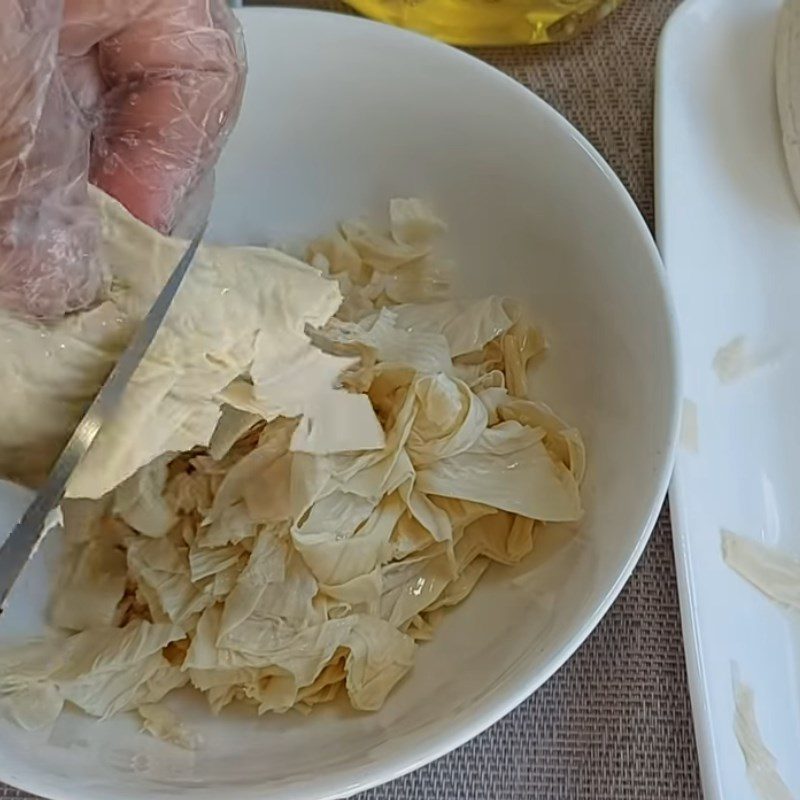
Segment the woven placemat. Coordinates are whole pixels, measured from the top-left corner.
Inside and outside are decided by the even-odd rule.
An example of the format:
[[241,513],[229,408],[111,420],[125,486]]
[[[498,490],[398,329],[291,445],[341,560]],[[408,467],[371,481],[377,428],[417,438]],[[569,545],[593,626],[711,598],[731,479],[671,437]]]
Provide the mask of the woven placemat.
[[[360,796],[360,800],[671,800],[697,800],[701,795],[685,672],[669,518],[665,508],[638,568],[612,609],[576,655],[529,700],[482,735],[450,755],[406,777]],[[598,148],[625,183],[651,226],[653,222],[652,120],[655,52],[660,30],[679,0],[630,0],[596,30],[571,43],[541,48],[485,48],[474,53],[534,90],[572,121]],[[10,787],[0,787],[0,798],[19,800],[30,797]],[[334,10],[334,0],[301,4]]]

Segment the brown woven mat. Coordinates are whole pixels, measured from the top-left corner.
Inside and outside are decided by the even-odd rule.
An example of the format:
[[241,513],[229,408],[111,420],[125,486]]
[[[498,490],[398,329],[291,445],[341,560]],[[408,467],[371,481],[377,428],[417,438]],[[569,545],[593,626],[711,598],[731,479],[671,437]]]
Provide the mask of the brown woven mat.
[[[697,800],[701,796],[684,665],[669,516],[663,511],[650,544],[631,581],[597,630],[561,671],[524,704],[477,739],[420,771],[361,796],[358,800]],[[679,0],[627,0],[627,4],[595,31],[574,42],[545,48],[481,49],[475,53],[535,91],[571,120],[601,151],[626,184],[650,224],[653,220],[652,114],[655,52],[659,31]],[[28,797],[13,789],[0,787],[0,798],[19,800]],[[333,0],[302,4],[335,9]]]

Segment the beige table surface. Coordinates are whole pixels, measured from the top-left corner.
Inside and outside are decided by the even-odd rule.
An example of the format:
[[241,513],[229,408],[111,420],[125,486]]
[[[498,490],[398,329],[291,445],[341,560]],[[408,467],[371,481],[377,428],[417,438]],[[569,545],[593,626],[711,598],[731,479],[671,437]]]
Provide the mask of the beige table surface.
[[[474,741],[418,772],[360,796],[360,800],[695,800],[701,795],[685,672],[669,518],[665,509],[638,568],[612,609],[576,655],[533,697]],[[541,48],[480,49],[475,53],[539,94],[578,127],[597,147],[625,183],[649,223],[653,225],[652,123],[655,57],[658,36],[668,16],[681,0],[630,0],[598,29],[571,43]],[[30,796],[0,785],[0,798],[19,800]],[[310,1],[303,5],[335,9],[335,0]]]

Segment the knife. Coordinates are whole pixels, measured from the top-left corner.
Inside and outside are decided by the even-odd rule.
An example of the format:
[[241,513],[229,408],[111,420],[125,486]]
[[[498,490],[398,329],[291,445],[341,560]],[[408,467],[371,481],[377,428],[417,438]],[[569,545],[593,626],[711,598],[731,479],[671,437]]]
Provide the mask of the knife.
[[786,0],[780,13],[775,44],[775,73],[777,100],[785,158],[795,196],[800,204],[800,0]]
[[0,549],[0,613],[15,582],[41,542],[47,530],[46,519],[62,500],[69,478],[105,423],[112,417],[121,400],[129,381],[153,340],[192,262],[205,231],[205,224],[192,240],[126,349],[114,367],[60,454],[41,488]]

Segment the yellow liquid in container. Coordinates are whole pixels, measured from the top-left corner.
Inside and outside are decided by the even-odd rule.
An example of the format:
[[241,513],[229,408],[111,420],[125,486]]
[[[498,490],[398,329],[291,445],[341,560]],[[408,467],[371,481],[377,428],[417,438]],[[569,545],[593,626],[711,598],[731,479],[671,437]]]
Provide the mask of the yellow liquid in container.
[[615,9],[623,0],[344,0],[352,7],[364,15],[401,27],[414,30],[453,44],[466,46],[528,44],[562,41],[571,38],[601,20]]

